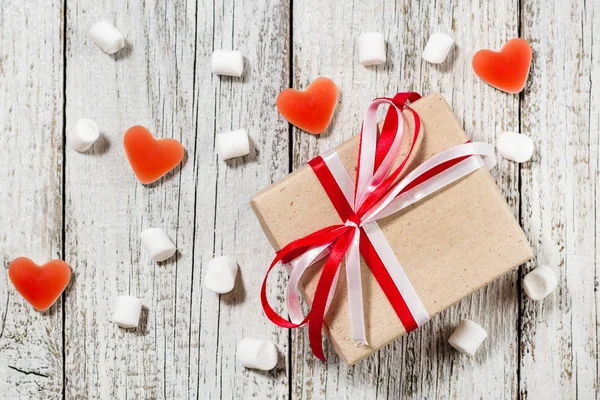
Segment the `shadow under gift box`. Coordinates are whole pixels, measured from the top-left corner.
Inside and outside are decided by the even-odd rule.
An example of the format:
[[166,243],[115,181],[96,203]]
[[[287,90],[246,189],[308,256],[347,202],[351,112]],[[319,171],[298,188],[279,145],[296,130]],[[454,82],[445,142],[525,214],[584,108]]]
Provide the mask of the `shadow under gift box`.
[[[488,171],[482,168],[405,209],[377,222],[430,316],[436,314],[532,258],[532,250],[523,232]],[[342,222],[310,166],[306,165],[261,191],[250,201],[263,229],[274,249],[278,250],[290,242],[327,226]],[[358,346],[351,339],[345,272],[343,264],[334,299],[325,319],[329,338],[338,354],[351,366],[407,332],[404,328],[366,263],[362,259],[361,266],[366,332],[369,346]],[[467,137],[441,94],[433,93],[411,104],[421,119],[423,131],[403,175],[439,152],[467,141]],[[359,139],[357,135],[335,149],[353,180],[355,176]],[[313,298],[323,264],[323,260],[307,270],[301,282],[300,291],[309,304]],[[414,125],[412,115],[408,110],[405,114],[407,125],[405,139],[410,136]],[[407,152],[412,137],[403,143],[398,163]]]

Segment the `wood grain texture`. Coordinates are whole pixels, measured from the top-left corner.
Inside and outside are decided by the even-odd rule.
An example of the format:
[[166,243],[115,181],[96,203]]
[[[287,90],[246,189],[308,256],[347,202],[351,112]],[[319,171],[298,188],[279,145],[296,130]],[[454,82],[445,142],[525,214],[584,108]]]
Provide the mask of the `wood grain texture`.
[[[261,235],[247,202],[257,189],[288,173],[288,126],[278,117],[273,105],[261,99],[273,97],[288,84],[287,46],[288,7],[286,2],[211,3],[190,1],[170,3],[120,4],[70,3],[67,69],[67,129],[83,116],[97,120],[103,131],[103,139],[86,154],[67,152],[67,241],[69,261],[79,269],[67,305],[67,394],[75,398],[127,397],[144,398],[239,398],[243,395],[274,398],[287,393],[286,365],[283,358],[278,369],[267,375],[242,369],[236,361],[236,343],[244,336],[264,337],[269,330],[283,355],[287,353],[288,334],[267,324],[265,319],[252,317],[261,315],[256,290],[260,274],[272,253]],[[133,124],[144,124],[158,137],[175,137],[188,149],[182,166],[154,185],[143,186],[136,181],[124,157],[121,141],[124,131]],[[203,267],[213,255],[228,254],[238,257],[243,278],[232,293],[221,297],[202,288]],[[217,160],[214,144],[214,133],[241,127],[248,129],[255,145],[251,156],[225,163]],[[123,293],[143,298],[147,306],[140,329],[133,331],[122,330],[109,322],[113,297]],[[105,55],[88,40],[87,30],[103,14],[124,33],[129,45],[113,57]],[[140,246],[139,233],[146,227],[162,226],[178,246],[177,258],[156,265]],[[221,78],[210,73],[210,57],[214,48],[239,48],[246,57],[246,73],[241,79]],[[246,284],[253,294],[246,295]]]
[[3,271],[0,275],[0,398],[60,398],[63,384],[62,330],[62,300],[60,299],[46,312],[37,312],[17,293],[7,277],[6,270],[10,261],[19,256],[26,256],[39,263],[62,257],[62,204],[61,200],[63,157],[62,131],[63,127],[63,10],[61,1],[14,1],[2,2],[0,14],[0,250]]
[[[276,94],[288,86],[289,67],[288,60],[289,5],[287,1],[275,0],[200,3],[198,10],[198,35],[196,91],[197,138],[196,175],[196,226],[192,307],[192,329],[199,346],[192,356],[191,371],[197,378],[197,399],[237,399],[241,398],[278,399],[287,396],[288,373],[286,364],[288,333],[272,325],[263,315],[258,296],[263,274],[274,254],[249,206],[250,198],[261,188],[286,175],[288,170],[288,126],[278,115],[274,105]],[[236,358],[237,343],[244,337],[266,338],[273,341],[280,352],[279,363],[273,371],[266,372],[244,369]],[[212,256],[233,255],[239,262],[238,280],[232,293],[219,296],[202,288],[205,267]],[[215,134],[245,128],[250,136],[251,150],[249,156],[225,161],[218,159],[215,149]],[[240,79],[210,74],[210,57],[214,49],[239,50],[244,56],[244,72]],[[279,295],[276,304],[282,304],[282,292],[278,290],[283,284],[281,273],[274,283],[270,296]]]
[[[62,257],[73,267],[73,279],[64,296],[46,313],[37,313],[15,292],[5,273],[0,275],[0,398],[55,399],[132,398],[259,399],[293,399],[400,398],[598,398],[598,242],[600,102],[600,2],[596,0],[533,0],[418,2],[405,0],[324,2],[315,0],[180,0],[174,1],[4,0],[0,8],[0,249],[3,267],[22,254],[39,262]],[[311,356],[305,331],[289,332],[272,326],[263,315],[258,299],[259,283],[273,253],[247,203],[253,194],[321,152],[356,134],[367,103],[375,96],[395,94],[398,90],[441,91],[471,138],[493,143],[502,130],[520,130],[533,138],[538,149],[532,161],[520,167],[502,159],[493,174],[515,214],[519,216],[538,257],[520,272],[514,272],[449,309],[418,331],[349,369],[329,349],[327,365]],[[286,87],[304,88],[319,75],[333,78],[342,92],[331,129],[319,138],[293,129],[293,137],[273,106],[278,92]],[[139,185],[125,159],[121,142],[124,131],[134,124],[146,125],[158,137],[175,137],[186,147],[186,159],[179,168],[154,185]],[[471,57],[478,48],[499,49],[504,41],[520,35],[531,42],[535,56],[526,90],[520,97],[500,92],[482,83],[471,71]],[[282,355],[276,370],[265,373],[243,369],[236,361],[236,343],[245,336],[270,338]],[[214,255],[231,254],[239,259],[240,275],[233,293],[219,296],[203,289],[204,266]],[[489,331],[489,338],[473,360],[461,356],[448,346],[447,337],[462,318],[476,319]],[[560,289],[543,302],[534,303],[520,293],[520,278],[536,264],[548,264],[559,274]],[[122,330],[110,322],[113,297],[122,293],[143,298],[146,306],[139,330]],[[163,227],[178,246],[178,257],[160,264],[154,263],[139,242],[139,232],[150,226]],[[252,140],[252,153],[245,158],[224,162],[215,155],[215,133],[246,127]],[[388,43],[388,61],[384,66],[364,67],[357,62],[356,39],[365,31],[383,31]],[[127,39],[128,46],[113,57],[105,54],[89,40],[88,29],[102,18],[114,23]],[[103,135],[85,155],[63,147],[65,138],[79,118],[95,119]],[[238,79],[210,74],[210,55],[217,48],[241,50],[245,57],[245,75]],[[420,55],[430,33],[449,32],[458,42],[444,65],[425,64]],[[275,304],[283,305],[283,275],[274,276],[269,296]]]
[[560,12],[555,12],[556,3],[525,1],[522,12],[524,37],[530,40],[534,54],[530,78],[523,97],[522,116],[522,131],[532,137],[538,151],[532,162],[522,168],[523,222],[537,257],[526,270],[544,264],[549,265],[559,276],[559,288],[541,303],[533,302],[524,297],[522,303],[521,383],[520,394],[522,398],[596,398],[600,395],[598,387],[598,230],[597,226],[598,188],[598,143],[600,124],[597,108],[600,76],[598,67],[600,50],[597,28],[600,24],[600,1],[560,1]]
[[[75,274],[66,305],[66,398],[175,398],[188,393],[191,289],[189,284],[192,266],[193,220],[193,192],[183,192],[182,187],[193,188],[193,170],[195,127],[193,116],[196,16],[196,2],[108,2],[68,2],[67,61],[67,132],[81,118],[91,118],[98,123],[103,136],[85,155],[68,148],[66,155],[66,233],[67,261],[73,265]],[[158,137],[174,137],[188,149],[186,161],[157,183],[145,186],[136,180],[126,160],[122,144],[123,134],[131,125],[145,125]],[[179,248],[177,256],[162,263],[155,263],[141,246],[139,233],[147,227],[162,227]],[[138,330],[124,330],[111,323],[112,304],[114,296],[128,294],[143,299],[145,306]],[[105,55],[89,38],[88,29],[101,18],[110,21],[124,34],[128,45],[114,56]]]
[[[506,129],[516,129],[518,125],[518,97],[500,92],[480,82],[471,71],[470,61],[475,49],[486,47],[499,48],[502,42],[517,35],[517,11],[514,4],[502,2],[489,10],[486,5],[460,1],[449,3],[382,2],[368,3],[356,1],[349,4],[334,4],[324,7],[316,2],[295,2],[293,17],[293,82],[295,87],[306,87],[310,81],[321,75],[331,77],[341,89],[340,101],[331,130],[318,138],[295,130],[293,146],[294,166],[300,166],[313,156],[358,132],[363,113],[370,100],[376,96],[391,95],[403,90],[416,90],[422,93],[439,91],[446,97],[468,134],[474,139],[493,143],[497,134]],[[329,398],[491,398],[510,398],[516,396],[518,299],[516,284],[517,273],[512,273],[443,313],[418,331],[397,341],[379,353],[351,368],[347,367],[330,350],[328,364],[322,364],[311,357],[305,333],[301,331],[294,334],[293,397],[306,399]],[[472,361],[449,348],[447,337],[462,318],[470,318],[482,323],[490,333],[490,338]],[[358,64],[355,43],[360,32],[383,31],[388,43],[388,61],[385,65],[366,68]],[[419,56],[430,34],[437,31],[447,32],[457,39],[457,46],[444,64],[437,66],[425,63]],[[494,174],[513,210],[518,215],[518,167],[502,161]]]

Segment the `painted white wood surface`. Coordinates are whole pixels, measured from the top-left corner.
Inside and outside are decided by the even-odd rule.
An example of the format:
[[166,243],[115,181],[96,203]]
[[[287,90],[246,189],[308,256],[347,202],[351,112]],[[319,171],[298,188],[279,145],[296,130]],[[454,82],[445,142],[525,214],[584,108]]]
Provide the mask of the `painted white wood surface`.
[[[258,0],[241,2],[219,1],[199,5],[196,89],[197,119],[197,186],[195,252],[198,285],[194,285],[192,302],[200,300],[192,314],[198,322],[200,357],[191,367],[199,377],[197,399],[237,399],[241,398],[278,399],[288,395],[287,372],[288,332],[271,325],[263,315],[258,295],[263,273],[273,254],[249,205],[251,198],[257,190],[286,175],[288,170],[288,124],[280,119],[274,105],[276,95],[288,85],[289,66],[287,55],[289,44],[286,33],[289,29],[289,5],[283,1]],[[236,360],[237,342],[246,336],[269,339],[275,343],[280,353],[279,363],[274,370],[267,372],[245,370]],[[214,255],[233,255],[239,262],[237,286],[230,294],[218,296],[201,288],[203,267]],[[224,161],[215,156],[214,141],[215,134],[240,128],[247,129],[251,143],[251,153],[245,157]],[[240,50],[244,56],[244,72],[241,78],[221,77],[210,74],[210,57],[213,49]],[[274,297],[284,282],[282,273],[269,294]],[[208,176],[212,177],[210,185],[201,183]],[[277,303],[283,304],[281,295]],[[212,17],[212,24],[205,20]]]
[[[246,371],[236,364],[236,344],[244,335],[263,337],[269,332],[283,354],[287,353],[288,334],[253,316],[262,315],[257,296],[249,296],[246,287],[256,288],[271,253],[248,204],[255,191],[288,173],[288,128],[267,100],[287,86],[288,66],[285,51],[288,41],[280,32],[286,32],[289,19],[287,4],[275,7],[267,2],[250,2],[244,5],[193,2],[129,4],[116,1],[100,6],[94,2],[70,2],[67,63],[67,130],[82,116],[97,120],[105,138],[86,155],[67,150],[67,242],[68,260],[78,273],[66,305],[66,396],[87,398],[99,396],[153,398],[236,398],[252,393],[274,398],[288,393],[285,358],[274,372],[262,375]],[[127,164],[122,147],[123,131],[135,124],[145,125],[159,137],[175,137],[187,148],[187,156],[180,168],[157,183],[145,187],[137,182]],[[215,255],[232,254],[240,262],[241,280],[233,293],[221,297],[202,288],[203,266]],[[214,149],[214,133],[245,126],[255,145],[254,153],[246,158],[225,163],[217,159]],[[112,298],[123,292],[142,298],[148,306],[140,329],[131,333],[109,323]],[[87,29],[99,18],[108,18],[127,37],[128,47],[114,57],[103,54],[88,40]],[[176,259],[157,264],[140,248],[139,233],[150,226],[164,227],[179,249]],[[241,50],[247,59],[246,72],[241,79],[220,78],[210,73],[210,57],[214,48],[233,48]],[[272,80],[260,71],[267,71],[285,80]],[[270,46],[257,46],[262,40]]]
[[[0,248],[3,265],[24,254],[39,262],[62,257],[73,267],[74,278],[62,299],[46,313],[36,313],[15,291],[4,274],[0,274],[0,398],[278,398],[310,399],[381,398],[598,398],[597,305],[597,199],[600,81],[599,0],[570,0],[553,3],[535,0],[489,2],[458,0],[452,2],[260,1],[63,1],[31,2],[4,0],[0,13]],[[441,91],[472,138],[493,143],[500,131],[520,129],[533,137],[539,150],[531,162],[520,167],[500,159],[494,176],[535,248],[536,260],[452,307],[421,329],[356,366],[347,368],[330,349],[326,365],[311,357],[304,330],[289,333],[271,325],[262,314],[258,297],[259,284],[272,252],[247,204],[253,193],[319,153],[356,133],[365,107],[374,96],[395,94],[398,90]],[[340,86],[341,96],[331,129],[318,138],[289,128],[273,107],[277,93],[290,85],[301,89],[317,76],[329,76]],[[520,35],[532,42],[534,61],[528,86],[521,96],[504,94],[480,82],[469,66],[475,49],[500,47],[505,40]],[[187,150],[185,162],[166,178],[148,187],[138,183],[127,165],[121,143],[124,131],[133,124],[144,124],[159,137],[175,137]],[[277,344],[282,358],[275,371],[264,373],[242,369],[236,362],[235,345],[242,336],[268,337]],[[235,291],[222,297],[202,289],[204,265],[215,255],[236,255],[241,273]],[[560,289],[543,303],[533,303],[519,293],[521,276],[539,262],[552,265],[560,276]],[[491,335],[474,359],[463,358],[445,342],[455,325],[464,317],[480,321]],[[112,297],[124,293],[142,297],[147,307],[139,330],[125,331],[110,323]],[[180,250],[176,258],[156,265],[139,244],[139,231],[152,225],[165,228]],[[214,152],[214,134],[243,127],[248,129],[253,143],[251,156],[225,163]],[[357,63],[355,40],[363,31],[382,31],[388,41],[388,64],[365,68]],[[86,35],[90,25],[103,18],[115,24],[127,37],[128,47],[113,57],[102,53]],[[102,139],[83,155],[63,146],[64,136],[80,118],[94,118],[102,132]],[[217,48],[242,50],[246,71],[240,80],[210,74],[210,54]],[[447,31],[458,43],[445,63],[437,67],[421,61],[420,54],[430,32]],[[273,289],[269,297],[282,303],[284,292]],[[284,285],[281,274],[271,283]]]
[[531,40],[534,53],[531,76],[523,96],[522,112],[522,131],[532,136],[538,150],[536,157],[522,171],[523,224],[536,254],[533,264],[549,264],[559,276],[559,288],[541,304],[522,299],[521,324],[522,329],[520,391],[523,398],[598,398],[598,261],[597,195],[600,125],[598,102],[600,77],[598,28],[600,24],[600,1],[560,1],[560,13],[543,1],[526,2],[522,15],[524,36]]
[[[155,185],[143,186],[137,182],[125,158],[122,142],[123,133],[132,125],[145,125],[158,137],[174,137],[193,150],[194,126],[192,114],[195,29],[195,4],[171,6],[164,2],[135,3],[78,1],[67,3],[67,52],[66,119],[68,132],[81,117],[96,120],[103,137],[85,155],[68,148],[66,154],[66,260],[73,268],[75,277],[65,304],[65,392],[67,398],[145,398],[174,397],[174,389],[183,390],[181,371],[175,360],[184,354],[178,329],[190,314],[189,279],[177,280],[191,273],[191,240],[179,241],[181,236],[191,237],[193,233],[193,197],[179,192],[183,182],[193,187],[193,173],[189,162]],[[113,297],[125,293],[141,298],[146,305],[139,330],[134,331],[123,330],[110,322]],[[144,228],[163,227],[179,248],[178,257],[159,264],[155,263],[141,247],[139,234]],[[106,55],[89,40],[88,29],[101,18],[110,21],[124,34],[128,45],[114,56]]]
[[0,276],[0,398],[60,398],[63,385],[63,343],[62,298],[46,312],[38,313],[15,291],[8,280],[6,269],[11,260],[20,256],[26,256],[39,263],[62,257],[62,203],[61,199],[63,166],[63,13],[61,1],[46,0],[32,1],[2,1],[0,13],[0,256],[3,266]]

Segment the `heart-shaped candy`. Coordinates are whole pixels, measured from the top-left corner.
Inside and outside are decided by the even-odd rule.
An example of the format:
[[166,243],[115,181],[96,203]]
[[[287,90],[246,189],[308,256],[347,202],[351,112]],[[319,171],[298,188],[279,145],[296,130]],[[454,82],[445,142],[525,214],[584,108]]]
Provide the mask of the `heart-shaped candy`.
[[523,90],[528,76],[532,58],[532,50],[528,42],[520,38],[515,38],[507,42],[499,52],[488,50],[480,50],[473,57],[472,64],[474,72],[484,81],[498,89],[511,93],[517,93]]
[[307,132],[315,134],[319,134],[325,131],[331,121],[335,107],[337,102],[338,90],[334,82],[327,78],[322,77],[315,80],[303,91],[292,89],[287,89],[281,92],[278,97],[276,103],[278,109],[282,116],[289,122],[299,128]]
[[41,266],[37,265],[31,260],[25,257],[20,257],[12,261],[8,269],[8,274],[9,278],[18,292],[38,311],[44,311],[51,307],[60,296],[70,281],[71,275],[71,270],[68,264],[61,260],[53,260]]
[[184,148],[177,140],[169,138],[159,139],[155,139],[152,135],[149,130],[141,126],[133,126],[125,133],[123,142],[126,154],[134,173],[140,182],[144,184],[148,184],[156,181],[172,170],[183,160],[184,154]]

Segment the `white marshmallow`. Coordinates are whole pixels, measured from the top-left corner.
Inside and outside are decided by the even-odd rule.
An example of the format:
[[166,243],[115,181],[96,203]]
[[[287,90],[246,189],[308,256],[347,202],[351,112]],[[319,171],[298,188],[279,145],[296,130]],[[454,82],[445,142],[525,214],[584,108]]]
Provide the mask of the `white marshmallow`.
[[451,346],[462,353],[472,357],[483,342],[487,337],[487,332],[478,324],[468,319],[462,321],[450,337],[448,341]]
[[367,66],[382,64],[386,62],[386,46],[384,37],[382,33],[374,32],[370,32],[368,33],[363,33],[358,40],[358,46],[359,60],[360,64]]
[[556,289],[558,285],[557,277],[551,268],[547,266],[539,266],[524,276],[523,287],[527,296],[533,300],[538,301],[543,299],[546,297]]
[[164,261],[172,256],[176,252],[176,248],[164,230],[160,228],[150,228],[143,231],[140,236],[142,242],[154,260],[158,262]]
[[205,288],[216,293],[220,293],[221,294],[230,292],[234,287],[238,269],[238,264],[234,258],[227,256],[221,256],[212,259],[207,266],[207,272],[205,276],[204,284]]
[[520,163],[524,163],[531,159],[534,151],[534,145],[532,141],[528,136],[513,132],[503,132],[499,137],[497,141],[497,148],[501,156],[506,159]]
[[250,151],[250,147],[248,135],[246,129],[240,129],[230,132],[222,133],[216,135],[216,145],[219,156],[222,160],[226,160],[237,157],[248,155]]
[[131,296],[116,296],[114,303],[112,321],[119,326],[123,328],[136,328],[138,327],[142,306],[142,300]]
[[277,365],[278,359],[278,353],[274,344],[269,341],[249,338],[245,338],[239,342],[237,352],[238,359],[243,366],[250,369],[269,370],[273,369]]
[[443,63],[451,49],[454,43],[453,38],[448,35],[441,33],[433,33],[429,38],[425,48],[422,54],[422,58],[426,61],[430,63],[437,64]]
[[87,119],[80,119],[75,125],[75,126],[68,138],[68,142],[72,148],[79,152],[84,152],[88,150],[99,137],[100,132],[98,126],[93,120]]
[[243,57],[241,52],[237,51],[219,50],[214,50],[211,61],[211,68],[213,73],[219,75],[223,75],[236,77],[240,77],[243,72]]
[[125,40],[122,34],[110,23],[106,21],[101,21],[97,23],[90,29],[89,34],[92,39],[96,44],[99,47],[107,54],[113,54],[122,49],[125,45]]

